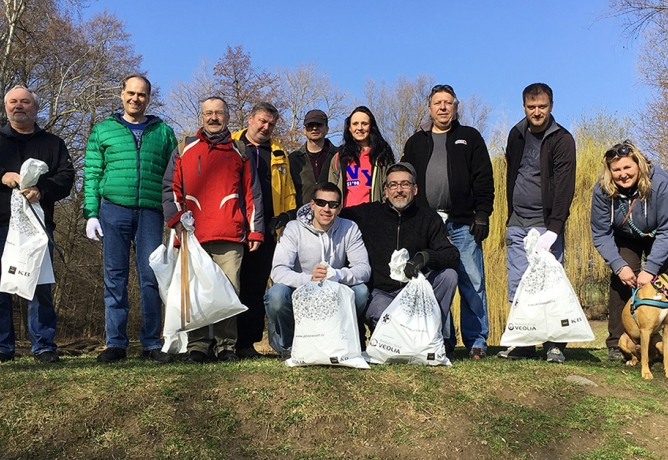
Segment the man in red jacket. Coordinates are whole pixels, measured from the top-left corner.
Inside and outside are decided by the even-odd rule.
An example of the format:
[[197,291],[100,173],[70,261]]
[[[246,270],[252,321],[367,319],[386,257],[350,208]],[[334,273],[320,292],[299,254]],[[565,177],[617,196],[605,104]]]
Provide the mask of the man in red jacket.
[[[231,138],[227,125],[229,121],[229,110],[225,101],[218,97],[209,97],[202,104],[203,127],[199,129],[195,137],[187,138],[182,153],[175,149],[163,180],[163,207],[167,225],[175,229],[179,239],[184,231],[179,217],[187,210],[192,212],[195,222],[195,237],[228,277],[238,294],[240,287],[240,269],[246,243],[250,252],[257,250],[263,240],[264,229],[262,195],[252,157],[247,157],[243,144],[237,145]],[[234,352],[237,336],[237,318],[233,317],[213,325],[214,339],[210,339],[208,326],[189,332],[187,363],[203,363],[210,359],[208,352],[211,344],[218,361],[227,362],[239,360]]]

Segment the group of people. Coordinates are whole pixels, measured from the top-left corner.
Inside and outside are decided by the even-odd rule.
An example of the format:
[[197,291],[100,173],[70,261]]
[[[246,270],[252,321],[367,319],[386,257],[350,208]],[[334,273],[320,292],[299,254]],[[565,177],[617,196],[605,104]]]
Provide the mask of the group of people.
[[[103,242],[106,347],[96,359],[109,364],[126,358],[130,250],[134,247],[140,292],[142,359],[168,364],[175,358],[161,350],[162,306],[157,283],[147,258],[162,242],[165,222],[180,241],[185,230],[180,217],[189,210],[194,218],[196,238],[229,279],[248,311],[213,325],[189,332],[187,363],[228,362],[261,357],[253,345],[262,339],[266,310],[270,346],[285,360],[290,356],[294,331],[291,293],[308,282],[329,279],[353,288],[362,344],[405,284],[392,280],[388,263],[395,250],[405,248],[410,252],[404,275],[411,279],[422,271],[432,286],[442,313],[442,332],[447,352],[451,357],[457,341],[450,307],[457,287],[461,295],[459,332],[471,360],[487,357],[488,320],[482,242],[488,237],[495,192],[490,156],[480,132],[458,121],[458,99],[451,85],[436,85],[426,100],[429,118],[407,141],[399,162],[382,135],[372,111],[358,106],[344,121],[343,144],[337,148],[328,139],[328,114],[314,108],[305,115],[303,130],[307,142],[289,155],[272,137],[280,112],[266,101],[253,106],[245,129],[232,133],[228,128],[230,113],[225,99],[214,95],[201,102],[201,126],[195,135],[178,142],[171,128],[156,116],[146,114],[152,87],[145,75],[131,75],[122,81],[123,112],[113,114],[93,127],[88,141],[84,167],[84,214],[88,239]],[[594,243],[611,269],[609,360],[624,359],[617,343],[622,332],[621,310],[633,287],[641,286],[666,269],[668,256],[666,190],[668,177],[627,140],[604,153],[601,179],[594,187],[591,220]],[[522,240],[533,227],[541,234],[535,250],[552,252],[561,263],[564,251],[564,230],[575,189],[576,153],[574,137],[552,117],[553,93],[548,84],[536,83],[525,87],[522,96],[525,117],[510,130],[506,149],[508,210],[506,236],[509,301],[513,297],[528,263]],[[37,127],[38,97],[24,86],[16,86],[4,96],[9,122],[0,132],[0,252],[9,226],[11,190],[18,186],[20,165],[29,157],[44,160],[50,168],[37,185],[20,191],[31,203],[41,202],[47,230],[53,232],[53,203],[68,196],[74,181],[74,170],[63,140]],[[39,285],[27,311],[33,356],[40,362],[58,362],[54,339],[56,319],[49,285]],[[0,292],[0,362],[14,359],[14,340],[11,295]],[[537,358],[536,347],[512,347],[497,354],[501,359]],[[563,363],[565,343],[544,343],[547,362]]]

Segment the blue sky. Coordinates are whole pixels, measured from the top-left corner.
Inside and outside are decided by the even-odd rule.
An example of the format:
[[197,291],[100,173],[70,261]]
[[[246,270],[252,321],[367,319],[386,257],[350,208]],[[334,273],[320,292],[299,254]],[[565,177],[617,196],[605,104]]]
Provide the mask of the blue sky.
[[125,24],[137,53],[142,55],[150,77],[166,95],[174,80],[188,80],[204,57],[215,63],[225,52],[226,46],[242,44],[255,65],[271,70],[278,66],[291,67],[313,61],[329,74],[331,80],[354,97],[361,98],[366,79],[393,82],[400,74],[412,78],[421,73],[433,75],[438,83],[451,84],[462,101],[474,92],[493,108],[492,123],[505,118],[509,127],[522,117],[521,92],[526,85],[539,81],[549,84],[555,92],[554,115],[560,123],[570,126],[582,116],[602,109],[620,116],[633,116],[644,104],[650,92],[640,83],[636,65],[637,42],[624,37],[620,18],[597,19],[609,11],[607,0],[525,0],[357,1],[251,0],[247,2],[184,0],[139,1],[119,0],[90,0],[90,7],[83,11],[85,18],[105,9],[116,14]]

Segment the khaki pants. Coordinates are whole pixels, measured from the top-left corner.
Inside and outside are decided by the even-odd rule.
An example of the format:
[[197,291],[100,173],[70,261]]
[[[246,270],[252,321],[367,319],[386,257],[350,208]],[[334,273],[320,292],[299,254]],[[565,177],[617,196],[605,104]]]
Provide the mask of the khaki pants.
[[[211,329],[213,333],[213,339],[214,351],[216,355],[224,350],[234,351],[237,338],[237,319],[236,315],[231,318],[216,323],[210,326],[205,326],[188,333],[188,352],[197,351],[207,353],[212,342]],[[208,253],[229,279],[238,295],[240,288],[240,269],[244,251],[244,244],[225,241],[202,242],[202,248]]]

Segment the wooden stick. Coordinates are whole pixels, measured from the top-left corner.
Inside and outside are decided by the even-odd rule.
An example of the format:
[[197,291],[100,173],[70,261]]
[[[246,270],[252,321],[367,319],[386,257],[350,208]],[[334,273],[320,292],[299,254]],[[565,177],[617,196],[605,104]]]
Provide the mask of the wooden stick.
[[182,233],[181,240],[180,256],[181,260],[181,328],[185,330],[187,322],[190,322],[190,314],[189,283],[188,262],[187,231],[184,229]]

